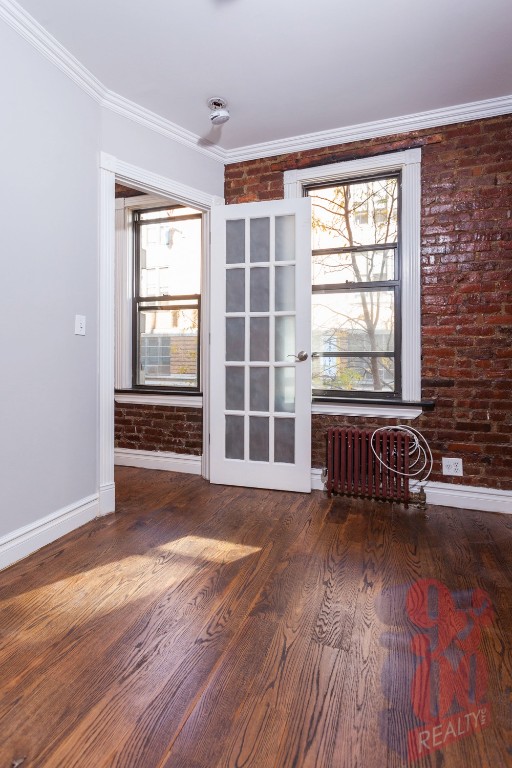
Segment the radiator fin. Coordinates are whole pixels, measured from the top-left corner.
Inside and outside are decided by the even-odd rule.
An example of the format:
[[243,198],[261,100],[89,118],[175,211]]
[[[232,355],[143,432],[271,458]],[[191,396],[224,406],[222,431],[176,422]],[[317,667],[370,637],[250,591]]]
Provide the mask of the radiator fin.
[[[373,441],[374,454],[371,445],[373,431],[354,428],[330,428],[327,434],[327,472],[326,489],[330,498],[332,493],[385,500],[395,500],[407,504],[409,500],[409,458],[410,438],[409,434],[391,430],[383,430],[376,432]],[[380,457],[383,463],[376,458],[375,453]]]

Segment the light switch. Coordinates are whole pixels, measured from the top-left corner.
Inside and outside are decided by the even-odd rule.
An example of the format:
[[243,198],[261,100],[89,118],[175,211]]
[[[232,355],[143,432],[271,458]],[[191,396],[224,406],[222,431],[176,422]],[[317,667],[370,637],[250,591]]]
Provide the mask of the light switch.
[[75,315],[75,335],[84,335],[85,337],[86,331],[86,316],[80,315]]

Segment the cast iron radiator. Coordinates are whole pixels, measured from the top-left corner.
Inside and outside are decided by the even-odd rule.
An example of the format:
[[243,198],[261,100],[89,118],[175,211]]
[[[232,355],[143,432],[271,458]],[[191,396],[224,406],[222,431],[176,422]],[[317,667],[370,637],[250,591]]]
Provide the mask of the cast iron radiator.
[[410,497],[408,471],[409,473],[410,438],[408,434],[391,430],[377,431],[348,428],[330,428],[327,434],[327,471],[326,488],[329,498],[333,493],[386,500],[394,500],[407,504]]

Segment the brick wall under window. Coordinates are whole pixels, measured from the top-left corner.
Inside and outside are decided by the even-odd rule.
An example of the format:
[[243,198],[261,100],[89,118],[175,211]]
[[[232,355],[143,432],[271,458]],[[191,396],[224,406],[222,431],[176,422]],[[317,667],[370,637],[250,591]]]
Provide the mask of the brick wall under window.
[[162,451],[183,454],[202,455],[202,409],[196,408],[186,408],[175,406],[163,406],[116,403],[115,412],[115,447],[151,451]]
[[[344,161],[418,146],[422,147],[422,204],[421,227],[422,300],[422,397],[436,400],[435,410],[410,423],[424,433],[434,453],[435,471],[431,479],[499,489],[512,490],[511,340],[512,234],[512,115],[394,136],[237,163],[225,167],[225,202],[232,203],[283,198],[283,171]],[[331,425],[381,426],[399,421],[313,416],[313,467],[325,465],[325,431]],[[461,478],[443,478],[440,469],[441,455],[462,457],[465,475]]]

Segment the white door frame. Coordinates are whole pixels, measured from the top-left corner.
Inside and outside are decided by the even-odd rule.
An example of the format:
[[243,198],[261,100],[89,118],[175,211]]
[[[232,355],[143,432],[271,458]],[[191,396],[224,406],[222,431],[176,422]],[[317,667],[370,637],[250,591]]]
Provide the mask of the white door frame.
[[[224,204],[223,198],[209,194],[120,160],[112,155],[102,152],[100,156],[99,251],[98,288],[99,292],[98,345],[99,352],[98,465],[100,514],[115,512],[114,455],[115,322],[115,180],[151,194],[157,194],[197,208],[205,213],[205,271],[202,282],[202,315],[206,324],[209,317],[209,213],[212,206]],[[208,385],[209,355],[208,344],[202,343],[201,365],[203,388],[203,442],[202,475],[209,478],[209,452],[208,441],[209,409]],[[203,327],[203,339],[207,338],[208,329]]]

